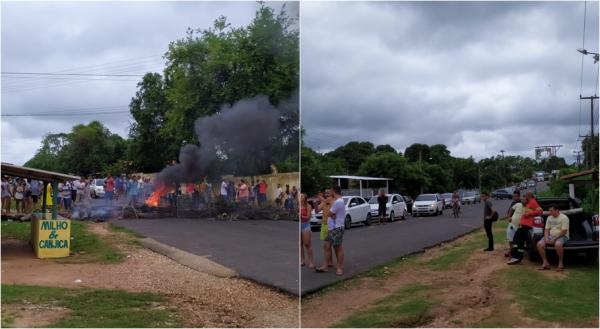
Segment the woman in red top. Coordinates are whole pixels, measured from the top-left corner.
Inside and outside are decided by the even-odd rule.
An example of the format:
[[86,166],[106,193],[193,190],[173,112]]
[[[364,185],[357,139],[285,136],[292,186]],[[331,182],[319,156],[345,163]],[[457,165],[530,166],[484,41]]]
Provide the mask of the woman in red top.
[[312,212],[312,206],[308,203],[306,194],[302,192],[301,197],[300,208],[301,230],[300,252],[301,254],[301,266],[305,266],[305,261],[304,248],[308,256],[308,267],[312,269],[314,266],[314,257],[311,244],[311,237],[310,220]]

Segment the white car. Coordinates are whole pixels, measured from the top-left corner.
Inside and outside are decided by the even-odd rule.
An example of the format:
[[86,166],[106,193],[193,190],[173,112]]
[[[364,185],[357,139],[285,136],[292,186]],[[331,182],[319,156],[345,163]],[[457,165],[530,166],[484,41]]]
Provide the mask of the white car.
[[92,198],[100,198],[104,197],[105,193],[104,186],[104,179],[93,179],[89,186],[89,188],[90,194]]
[[[388,200],[386,206],[386,218],[389,218],[390,221],[393,221],[397,218],[405,219],[407,211],[407,207],[405,202],[402,196],[398,194],[387,194]],[[378,210],[379,206],[378,205],[377,196],[373,196],[369,201],[370,208],[371,212],[371,216],[378,218],[379,215]]]
[[439,194],[420,194],[415,200],[413,204],[413,210],[412,214],[416,217],[422,214],[435,215],[439,215],[443,213],[443,201]]
[[[371,217],[371,209],[369,205],[365,200],[365,199],[359,196],[344,196],[343,200],[345,204],[346,215],[344,221],[344,225],[346,229],[350,228],[352,224],[359,223],[363,223],[366,225],[370,225]],[[322,211],[321,211],[312,216],[310,222],[312,231],[316,231],[320,229],[323,217]]]

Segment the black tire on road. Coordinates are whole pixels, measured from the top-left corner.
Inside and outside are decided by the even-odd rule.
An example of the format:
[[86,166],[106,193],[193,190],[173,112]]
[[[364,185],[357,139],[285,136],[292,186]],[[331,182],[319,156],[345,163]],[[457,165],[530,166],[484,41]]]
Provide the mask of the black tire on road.
[[372,223],[371,222],[372,217],[370,213],[369,214],[368,212],[367,217],[364,223],[367,227],[368,226]]
[[344,223],[345,229],[350,229],[351,225],[351,218],[348,214],[345,218],[345,222]]
[[586,254],[586,261],[588,264],[592,264],[596,262],[598,258],[598,249],[595,249],[591,250],[587,250],[585,254]]
[[390,222],[393,222],[394,221],[394,217],[395,215],[393,209],[390,213]]

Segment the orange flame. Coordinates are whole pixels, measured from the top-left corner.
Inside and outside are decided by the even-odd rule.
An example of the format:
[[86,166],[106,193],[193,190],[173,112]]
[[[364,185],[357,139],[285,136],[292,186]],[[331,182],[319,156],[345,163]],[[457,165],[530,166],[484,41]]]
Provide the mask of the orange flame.
[[157,189],[145,200],[145,204],[152,207],[157,207],[159,206],[160,198],[167,193],[169,189],[165,186],[162,186]]

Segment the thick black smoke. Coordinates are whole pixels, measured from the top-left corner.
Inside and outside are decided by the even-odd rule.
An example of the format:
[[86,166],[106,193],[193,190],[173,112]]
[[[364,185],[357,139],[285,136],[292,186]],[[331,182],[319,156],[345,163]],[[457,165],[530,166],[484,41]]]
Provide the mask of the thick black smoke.
[[240,101],[230,107],[223,107],[219,113],[199,119],[195,122],[195,133],[202,146],[191,144],[184,145],[180,151],[179,163],[165,168],[157,175],[157,185],[171,185],[183,183],[198,182],[205,176],[207,168],[217,159],[224,160],[250,154],[267,146],[279,132],[279,111],[271,105],[266,96],[258,96],[253,98]]

